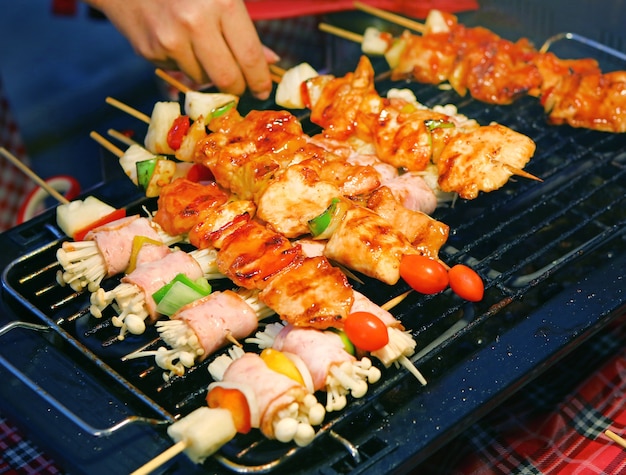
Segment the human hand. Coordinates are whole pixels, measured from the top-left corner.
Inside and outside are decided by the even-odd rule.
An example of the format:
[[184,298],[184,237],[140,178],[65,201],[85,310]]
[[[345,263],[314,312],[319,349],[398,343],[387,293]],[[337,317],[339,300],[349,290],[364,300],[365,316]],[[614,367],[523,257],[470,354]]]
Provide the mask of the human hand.
[[137,53],[163,69],[179,69],[198,84],[212,83],[222,91],[240,95],[248,88],[258,99],[266,99],[273,88],[267,64],[278,61],[276,54],[262,45],[242,0],[84,0],[90,5],[102,11],[112,23],[129,41]]

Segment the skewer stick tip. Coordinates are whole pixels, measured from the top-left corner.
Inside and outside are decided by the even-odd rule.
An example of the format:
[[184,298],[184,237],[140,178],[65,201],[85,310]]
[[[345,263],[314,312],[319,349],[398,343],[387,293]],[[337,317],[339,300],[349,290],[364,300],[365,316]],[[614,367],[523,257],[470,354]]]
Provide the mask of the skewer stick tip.
[[543,182],[544,181],[540,178],[527,172],[522,169],[506,164],[505,163],[506,168],[512,173],[515,175],[541,182]]
[[106,103],[115,107],[143,122],[147,124],[151,124],[150,123],[151,118],[147,115],[135,109],[112,97],[108,96],[105,100]]
[[622,447],[626,449],[626,439],[623,438],[612,431],[608,429],[605,431],[605,435],[613,441],[615,442]]
[[180,92],[185,93],[189,92],[191,89],[180,81],[173,77],[162,69],[158,68],[155,70],[155,74],[169,84],[180,91]]
[[110,152],[117,156],[119,158],[124,154],[123,150],[116,146],[104,137],[98,133],[94,131],[90,132],[90,137]]
[[131,475],[146,475],[152,472],[183,451],[187,448],[189,442],[186,440],[181,440],[139,468],[131,473]]
[[363,35],[358,34],[326,23],[321,23],[317,26],[321,31],[332,34],[338,37],[357,43],[363,43]]
[[0,154],[6,158],[36,183],[44,190],[61,204],[68,204],[70,201],[28,167],[17,157],[4,147],[0,147]]

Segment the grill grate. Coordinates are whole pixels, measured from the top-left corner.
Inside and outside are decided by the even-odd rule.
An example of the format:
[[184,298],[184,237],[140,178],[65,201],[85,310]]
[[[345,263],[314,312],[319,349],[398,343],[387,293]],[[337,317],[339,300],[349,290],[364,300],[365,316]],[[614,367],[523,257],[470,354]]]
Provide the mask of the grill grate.
[[[543,184],[523,179],[511,180],[502,190],[436,210],[435,217],[450,225],[451,235],[441,257],[449,263],[463,262],[471,264],[486,281],[485,299],[477,304],[465,304],[449,292],[433,296],[411,294],[392,311],[410,329],[420,348],[431,346],[412,359],[429,380],[435,383],[455,366],[472,358],[478,350],[492,344],[570,286],[578,285],[592,271],[609,264],[617,256],[626,256],[626,151],[626,136],[546,126],[541,108],[530,97],[508,107],[487,107],[467,98],[458,98],[454,93],[427,86],[407,84],[426,105],[455,103],[461,112],[484,123],[496,120],[535,139],[538,151],[527,169],[544,180]],[[212,357],[190,370],[185,376],[164,382],[159,369],[148,359],[120,362],[120,357],[140,347],[154,348],[160,344],[153,328],[141,336],[131,336],[121,343],[109,318],[96,320],[88,313],[88,296],[56,285],[56,250],[63,240],[55,239],[9,264],[3,275],[3,285],[11,296],[52,327],[84,355],[97,363],[104,374],[162,417],[171,420],[203,404],[209,377],[206,369]],[[305,461],[330,460],[329,471],[342,474],[388,456],[398,448],[371,428],[384,427],[389,417],[417,400],[424,390],[408,373],[393,368],[383,371],[383,381],[373,386],[365,398],[351,401],[345,411],[330,416],[312,447],[297,448],[265,440],[256,433],[238,437],[206,465],[213,470],[227,469],[237,472],[268,472],[294,458],[301,466]],[[390,288],[363,277],[364,284],[354,283],[355,288],[381,304],[409,289],[403,283]],[[130,206],[129,213],[138,212],[143,205],[153,209],[155,202],[149,200]],[[398,86],[382,79],[378,90]],[[555,330],[546,316],[545,335]],[[104,286],[115,286],[119,281],[111,278]]]

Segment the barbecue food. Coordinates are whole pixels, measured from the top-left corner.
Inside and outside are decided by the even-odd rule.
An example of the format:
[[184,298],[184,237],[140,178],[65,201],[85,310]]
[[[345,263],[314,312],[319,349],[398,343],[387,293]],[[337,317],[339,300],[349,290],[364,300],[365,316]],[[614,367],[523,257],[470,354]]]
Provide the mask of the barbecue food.
[[96,291],[103,279],[126,271],[131,261],[135,238],[140,238],[147,244],[142,247],[142,260],[147,261],[157,259],[164,256],[167,251],[167,246],[180,241],[181,237],[167,234],[158,225],[148,218],[133,215],[119,219],[89,231],[82,241],[65,241],[58,250],[56,256],[63,269],[57,273],[57,281],[62,285],[70,285],[74,290],[81,291],[86,288],[92,292]]
[[210,365],[210,370],[216,381],[208,386],[207,402],[210,407],[200,407],[168,427],[167,433],[177,443],[182,444],[185,453],[194,463],[201,463],[216,452],[240,432],[246,432],[253,428],[258,428],[266,437],[286,443],[292,441],[300,446],[308,445],[313,439],[315,435],[314,425],[319,425],[323,420],[325,413],[323,406],[317,402],[315,396],[299,383],[285,375],[271,369],[259,355],[252,353],[245,353],[236,347],[231,349],[230,356],[223,355]]
[[[311,110],[311,120],[323,128],[322,135],[335,140],[350,140],[354,142],[372,144],[378,157],[384,162],[409,171],[423,172],[433,165],[437,166],[438,184],[443,191],[452,191],[467,199],[475,198],[478,191],[491,191],[500,187],[514,174],[524,175],[522,169],[534,154],[535,144],[530,138],[502,126],[480,126],[474,122],[462,122],[449,115],[431,110],[400,97],[386,99],[379,96],[375,89],[373,68],[368,58],[363,56],[354,72],[340,78],[314,77],[305,83],[308,96],[307,103]],[[493,143],[492,151],[498,151],[497,155],[489,158],[491,169],[497,171],[498,179],[494,180],[484,173],[464,175],[469,167],[476,167],[473,146],[448,150],[455,138],[469,133],[473,137],[485,136],[484,140]],[[523,147],[497,147],[512,138]],[[446,179],[446,174],[458,174],[460,180],[452,182]],[[445,159],[445,167],[439,167],[442,155]]]
[[237,347],[233,347],[229,355],[221,355],[209,365],[209,371],[216,382],[209,385],[209,398],[212,389],[226,383],[234,384],[249,388],[255,397],[259,416],[258,421],[252,421],[252,427],[258,427],[266,438],[287,442],[292,441],[299,445],[306,445],[311,442],[315,434],[313,426],[321,423],[325,414],[323,407],[317,401],[314,395],[301,384],[285,375],[270,369],[263,359],[256,353],[247,353]]
[[56,208],[57,223],[66,235],[76,240],[81,240],[89,229],[118,219],[125,216],[125,210],[117,210],[113,207],[92,196],[88,196],[83,200],[74,200],[69,203],[61,204]]
[[[548,122],[555,125],[567,124],[571,126],[616,133],[626,132],[626,74],[622,71],[602,73],[597,61],[589,58],[577,59],[562,59],[551,53],[537,50],[528,39],[522,38],[514,42],[504,39],[485,28],[479,27],[470,28],[458,23],[457,16],[434,9],[427,17],[422,36],[405,31],[390,47],[394,54],[386,54],[391,67],[393,80],[413,79],[419,82],[437,85],[446,82],[461,96],[468,94],[480,101],[493,104],[509,104],[526,95],[539,97],[546,113]],[[388,34],[382,34],[380,38],[386,38]]]
[[144,333],[146,320],[153,322],[158,318],[157,304],[154,299],[153,294],[174,279],[179,274],[183,274],[192,281],[207,275],[210,278],[215,276],[215,253],[208,250],[198,250],[188,253],[181,250],[173,250],[168,248],[168,252],[160,259],[143,263],[135,268],[132,272],[123,276],[119,285],[107,291],[100,287],[90,295],[90,312],[95,318],[100,318],[104,309],[115,302],[115,309],[119,315],[112,318],[112,322],[116,327],[120,327],[119,339],[123,339],[127,331],[134,334]]
[[469,199],[477,197],[480,191],[489,192],[500,188],[508,181],[512,170],[519,170],[525,165],[529,157],[534,153],[535,145],[531,139],[499,124],[494,124],[475,130],[459,134],[453,137],[443,150],[437,162],[437,167],[439,171],[439,184],[444,191],[457,191],[459,195]]
[[294,354],[301,358],[311,374],[314,391],[325,390],[327,399],[325,407],[327,412],[337,411],[343,409],[347,403],[346,395],[350,394],[356,398],[363,397],[367,393],[368,383],[376,383],[381,375],[379,370],[371,364],[370,360],[365,357],[359,360],[347,351],[343,341],[337,333],[330,331],[322,331],[312,328],[297,327],[276,323],[265,326],[264,331],[256,333],[255,337],[247,339],[246,342],[258,344],[260,348],[272,348],[290,354]]
[[245,338],[257,329],[259,321],[275,313],[257,300],[257,293],[244,290],[234,291],[228,290],[213,292],[207,296],[192,302],[182,307],[167,320],[157,321],[156,327],[162,340],[170,348],[160,347],[154,351],[138,351],[126,356],[125,359],[132,359],[153,356],[157,365],[168,372],[163,374],[166,380],[175,375],[182,376],[186,369],[203,360],[228,343]]

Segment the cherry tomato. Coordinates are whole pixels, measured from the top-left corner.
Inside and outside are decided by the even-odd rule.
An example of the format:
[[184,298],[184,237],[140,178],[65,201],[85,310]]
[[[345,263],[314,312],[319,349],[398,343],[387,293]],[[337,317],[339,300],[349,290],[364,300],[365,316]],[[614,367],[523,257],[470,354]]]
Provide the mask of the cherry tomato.
[[484,292],[484,285],[481,278],[473,269],[461,264],[457,264],[450,269],[449,274],[449,280],[450,286],[455,293],[464,299],[475,302],[479,301],[483,298]]
[[389,338],[386,326],[382,320],[374,314],[367,312],[355,312],[348,315],[344,323],[344,331],[352,343],[357,347],[365,351],[375,351],[383,347],[389,342]]
[[440,292],[447,288],[449,281],[448,273],[445,267],[438,261],[426,256],[418,255],[404,255],[400,263],[400,275],[413,289],[423,294],[432,294]]

